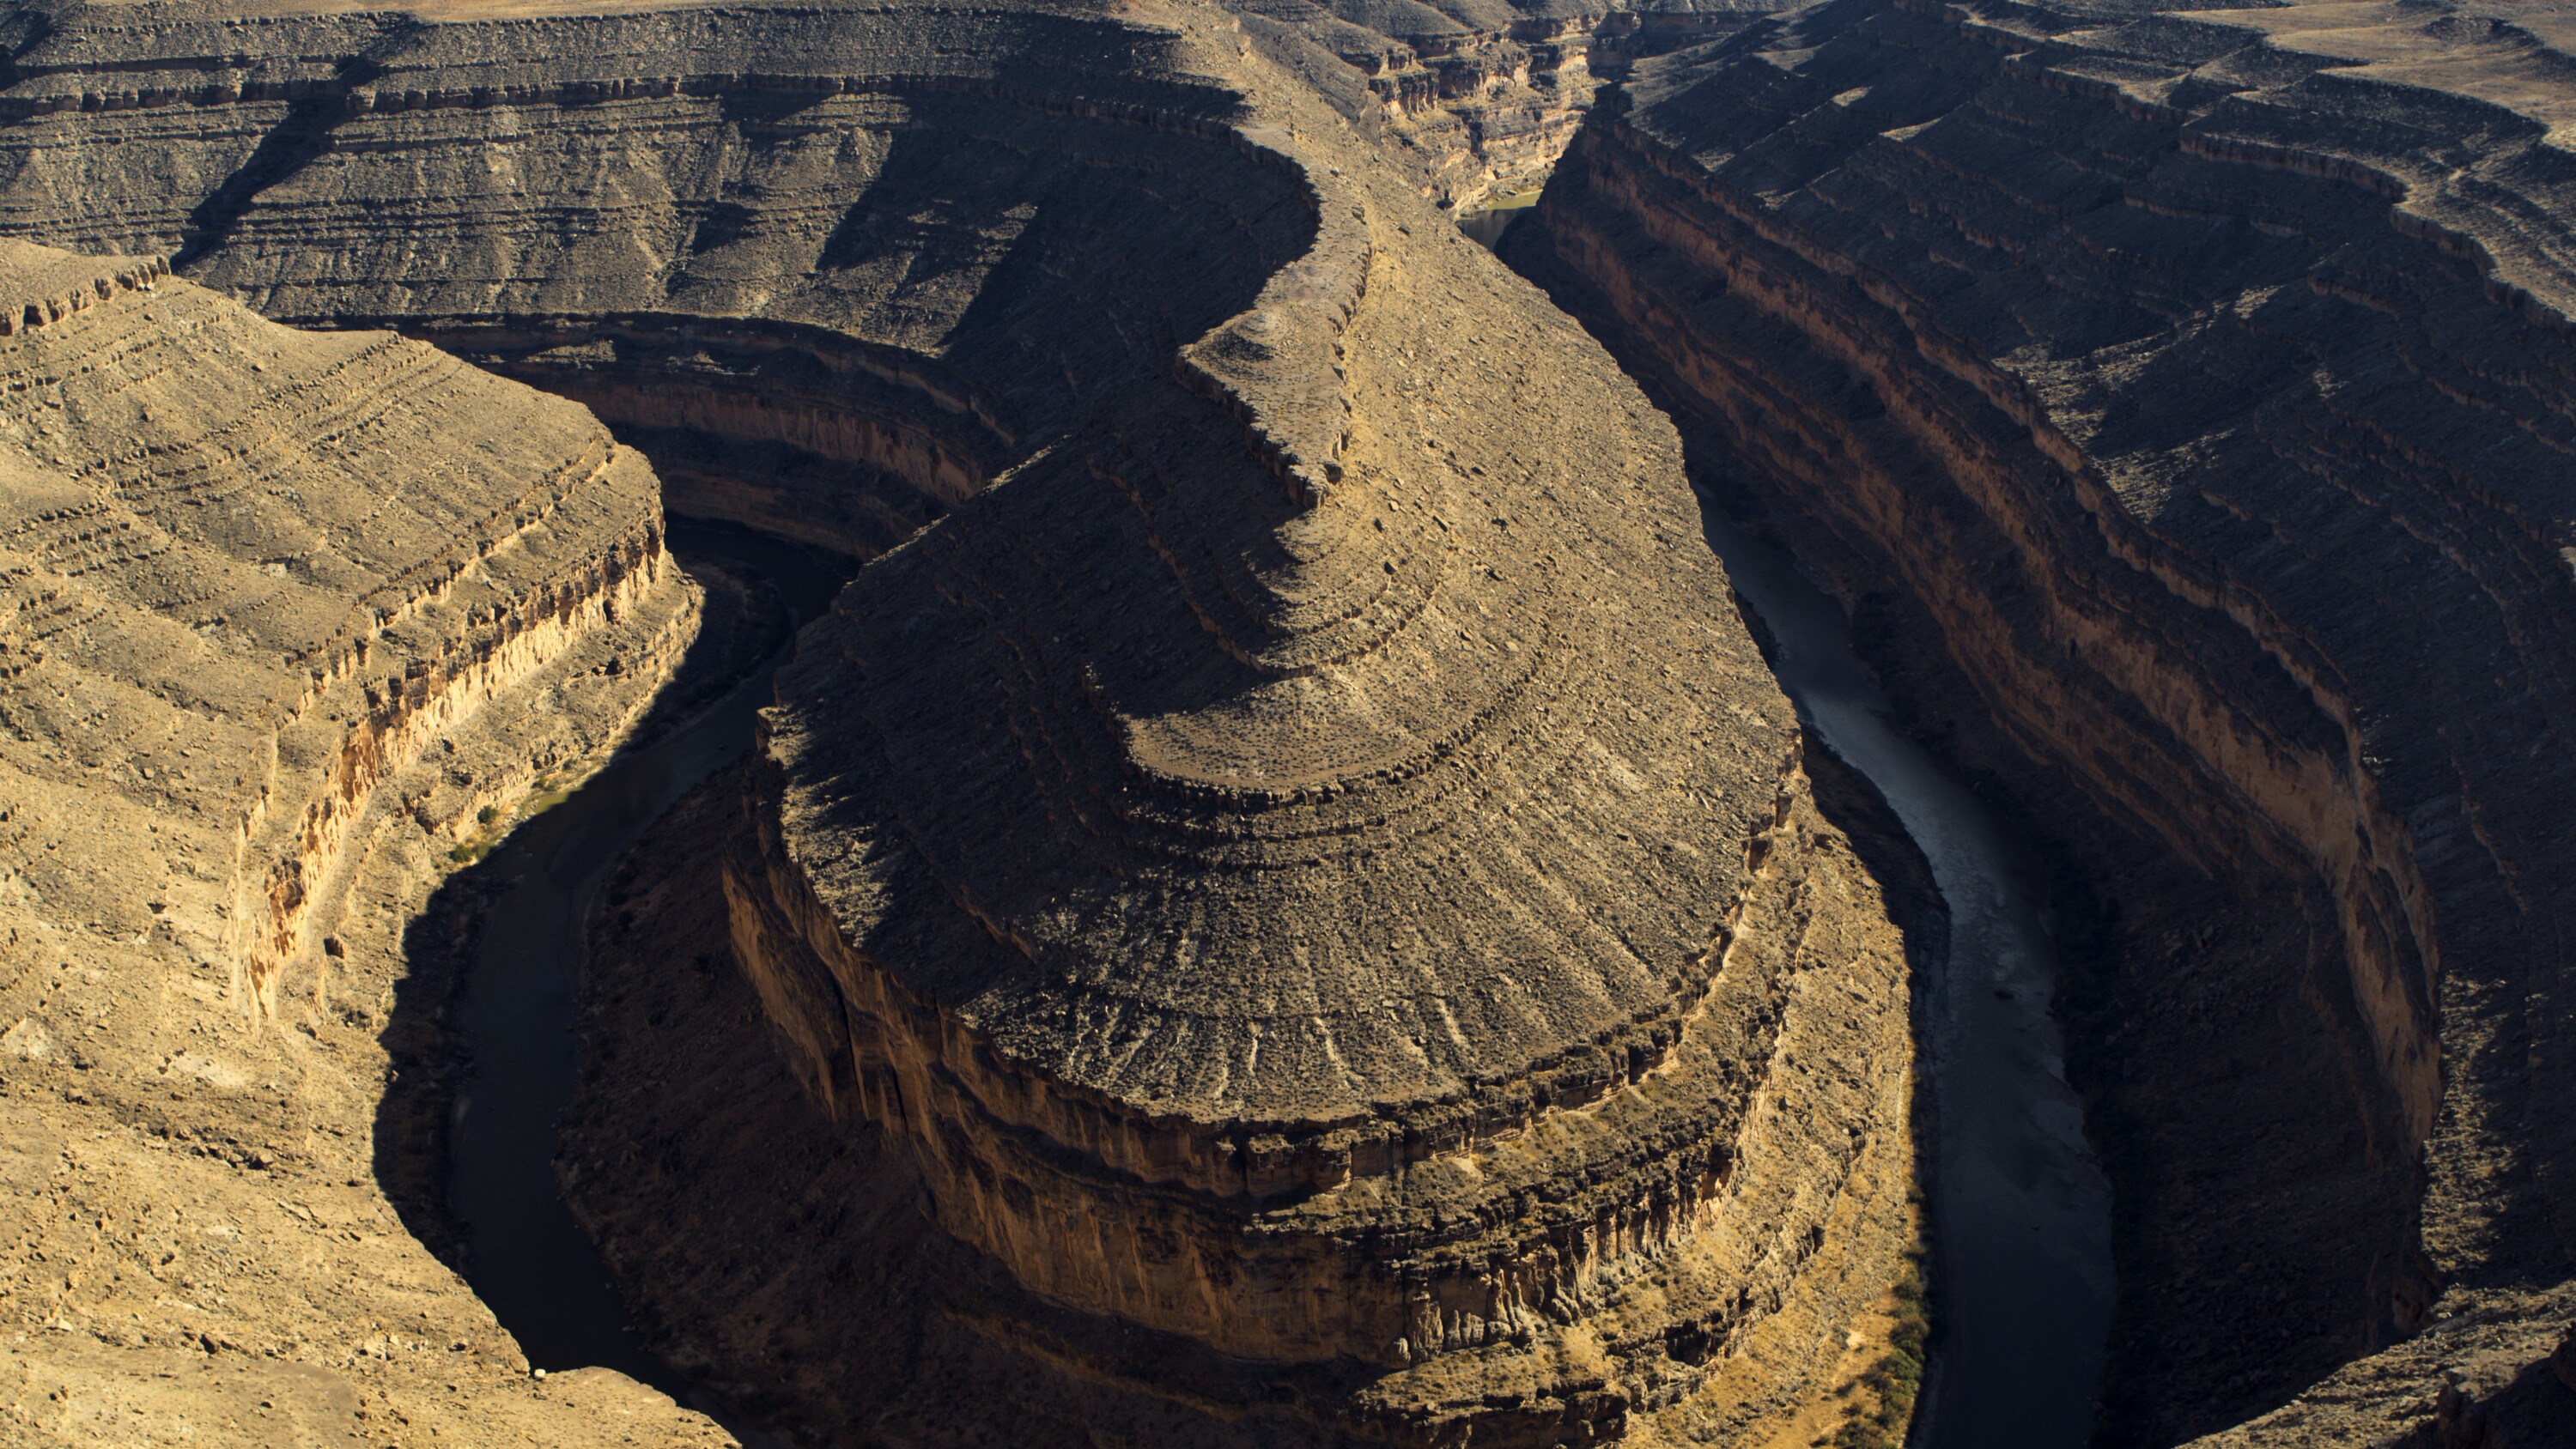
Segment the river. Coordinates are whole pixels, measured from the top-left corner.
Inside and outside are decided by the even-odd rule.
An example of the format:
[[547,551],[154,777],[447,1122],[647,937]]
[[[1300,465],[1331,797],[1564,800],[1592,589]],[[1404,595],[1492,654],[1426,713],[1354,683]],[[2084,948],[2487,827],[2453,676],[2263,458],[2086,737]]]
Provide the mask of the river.
[[2113,1303],[2109,1188],[2084,1135],[2080,1103],[2064,1078],[2062,1038],[2050,1005],[2059,965],[2035,871],[1991,809],[1890,723],[1888,703],[1852,649],[1846,614],[1785,555],[1725,521],[1710,507],[1706,532],[1739,594],[1771,634],[1774,669],[1805,723],[1826,747],[1874,784],[1928,861],[1952,922],[1946,969],[1926,994],[1927,1053],[1936,1127],[1929,1211],[1935,1332],[1931,1370],[1910,1442],[1914,1449],[2080,1449],[2091,1437]]
[[1506,233],[1530,211],[1529,205],[1489,208],[1463,212],[1457,216],[1457,225],[1464,234],[1489,250],[1497,249]]
[[[517,826],[476,868],[505,883],[483,916],[458,1009],[458,1023],[473,1064],[457,1101],[449,1141],[448,1202],[471,1243],[464,1275],[538,1369],[608,1366],[713,1413],[719,1410],[645,1350],[595,1248],[562,1201],[553,1169],[556,1123],[574,1095],[580,1071],[576,985],[587,918],[604,876],[637,836],[691,788],[750,749],[758,709],[771,701],[771,678],[789,651],[782,645],[727,693],[641,749],[621,754],[560,801]],[[764,585],[798,625],[822,611],[846,574],[846,563],[740,529],[674,518],[668,527],[673,554],[693,571],[711,564]],[[690,659],[692,669],[722,668],[737,661]]]
[[[2092,1437],[2116,1288],[2110,1241],[2111,1190],[2083,1132],[2081,1104],[2065,1079],[2062,1035],[2050,1007],[2060,969],[2036,869],[1992,810],[1891,722],[1888,702],[1853,650],[1845,612],[1783,553],[1726,520],[1713,504],[1704,508],[1706,536],[1743,600],[1772,636],[1774,670],[1804,723],[1828,749],[1874,784],[1927,860],[1951,920],[1947,966],[1925,995],[1924,1041],[1934,1110],[1929,1223],[1935,1332],[1929,1373],[1908,1441],[1910,1449],[2081,1449]],[[1492,250],[1522,211],[1462,214],[1461,230]]]

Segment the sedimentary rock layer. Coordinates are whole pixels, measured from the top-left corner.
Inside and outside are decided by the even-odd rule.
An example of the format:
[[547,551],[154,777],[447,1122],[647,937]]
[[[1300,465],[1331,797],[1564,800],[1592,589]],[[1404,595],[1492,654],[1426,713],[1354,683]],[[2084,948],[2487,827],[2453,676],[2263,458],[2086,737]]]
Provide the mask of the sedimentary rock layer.
[[[625,1280],[644,1287],[638,1308],[690,1371],[778,1425],[829,1439],[945,1443],[960,1437],[961,1404],[1004,1397],[1017,1438],[1163,1445],[1600,1442],[1687,1429],[1716,1438],[1771,1433],[1830,1384],[1847,1394],[1884,1349],[1864,1332],[1885,1261],[1856,1242],[1892,1244],[1910,1174],[1904,1155],[1870,1151],[1839,1167],[1841,1144],[1811,1125],[1848,1110],[1861,984],[1801,975],[1774,1030],[1782,1062],[1744,1131],[1747,1167],[1712,1234],[1680,1243],[1614,1307],[1568,1335],[1539,1326],[1529,1347],[1498,1341],[1395,1376],[1367,1364],[1246,1359],[1031,1294],[1004,1264],[938,1229],[934,1179],[894,1124],[831,1122],[761,1040],[763,1019],[777,1021],[725,960],[735,925],[703,889],[691,843],[751,829],[722,781],[658,826],[611,883],[589,947],[590,1056],[563,1163],[568,1194]],[[1790,1254],[1751,1274],[1752,1309],[1714,1332],[1656,1310],[1650,1291],[1688,1296],[1726,1282],[1786,1239]],[[1810,1423],[1834,1424],[1840,1403],[1827,1397]],[[1820,1236],[1797,1226],[1829,1201]],[[902,1365],[901,1372],[851,1373],[850,1364]],[[1511,1154],[1487,1152],[1469,1160],[1511,1167]]]
[[1252,0],[1238,7],[1247,33],[1327,98],[1441,206],[1466,206],[1541,177],[1570,139],[1597,86],[1591,54],[1612,15],[1608,6],[1581,0],[1510,4],[1473,0],[1437,8],[1411,1],[1322,3],[1318,0]]
[[62,13],[22,50],[5,108],[20,112],[0,227],[90,249],[173,253],[188,273],[290,322],[394,325],[591,403],[613,422],[775,450],[810,487],[767,504],[772,518],[803,512],[807,536],[873,554],[1069,426],[1149,336],[1174,348],[1227,318],[1312,237],[1316,219],[1296,177],[1228,129],[1235,96],[1174,66],[1171,35],[1067,10],[912,7],[629,14],[456,25],[397,15],[224,17],[129,27],[118,9]]
[[621,1378],[538,1396],[510,1339],[398,1220],[370,1171],[373,1119],[403,1044],[378,1039],[401,967],[400,934],[449,850],[544,771],[601,747],[637,714],[695,621],[695,592],[668,564],[653,474],[585,412],[388,333],[296,334],[183,279],[159,259],[92,257],[0,241],[0,977],[0,1317],[19,1331],[1,1361],[12,1434],[70,1442],[295,1442],[411,1425],[476,1444],[591,1443],[638,1431],[674,1442],[713,1442],[712,1427]]
[[[98,837],[23,863],[36,896],[103,929],[158,930],[180,954],[223,967],[242,996],[272,1011],[283,966],[316,950],[306,925],[344,867],[344,848],[379,787],[471,711],[656,589],[665,563],[652,473],[582,411],[478,373],[430,347],[386,334],[297,337],[194,285],[171,280],[166,262],[87,258],[10,241],[5,258],[10,456],[8,683],[20,774]],[[181,885],[114,868],[106,842],[132,825],[112,811],[67,809],[110,782],[200,841]]]
[[[27,12],[3,108],[0,229],[174,252],[183,271],[286,319],[404,327],[566,392],[690,462],[680,500],[879,556],[799,647],[723,874],[733,951],[813,1098],[921,1183],[930,1219],[1014,1294],[983,1331],[1050,1392],[1139,1403],[1202,1438],[1270,1402],[1252,1362],[1307,1386],[1281,1422],[1304,1440],[1597,1442],[1649,1418],[1748,1432],[1815,1404],[1850,1325],[1895,1277],[1908,1232],[1908,955],[1875,884],[1810,796],[1795,726],[1705,550],[1671,430],[1583,334],[1468,243],[1299,76],[1222,11],[824,6],[584,14],[261,15],[96,6]],[[729,1314],[699,1278],[635,1281],[688,1357],[773,1396],[813,1386],[688,1334]],[[942,1433],[968,1439],[1010,1404],[967,1402]],[[910,1392],[900,1375],[834,1390],[882,1404]]]
[[1633,58],[1732,32],[1777,7],[1768,0],[1684,0],[1678,4],[1612,4],[1597,0],[1333,0],[1238,0],[1231,4],[1249,38],[1324,98],[1423,192],[1443,208],[1468,208],[1541,180],[1573,137],[1603,78],[1616,78]]
[[2270,1407],[2351,1355],[2513,1285],[2557,1283],[2576,1260],[2565,953],[2571,777],[2555,744],[2571,724],[2571,382],[2570,161],[2550,139],[2566,111],[2564,17],[2523,7],[2295,5],[2211,15],[2133,3],[1951,4],[1850,0],[1757,26],[1731,41],[1649,62],[1583,133],[1516,246],[1688,420],[1711,472],[1758,499],[1846,584],[1931,718],[2038,801],[2077,792],[2088,807],[2054,815],[2117,910],[2098,971],[2077,986],[2078,1052],[2120,1192],[2123,1314],[2105,1423],[2124,1441],[2164,1441]]

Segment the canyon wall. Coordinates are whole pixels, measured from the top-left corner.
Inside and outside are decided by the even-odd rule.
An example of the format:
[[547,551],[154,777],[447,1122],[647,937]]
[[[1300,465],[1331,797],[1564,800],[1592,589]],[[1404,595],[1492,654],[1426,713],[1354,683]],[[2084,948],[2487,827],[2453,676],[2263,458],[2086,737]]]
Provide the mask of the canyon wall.
[[[598,628],[666,589],[659,502],[651,470],[581,411],[497,382],[424,345],[388,335],[297,336],[172,278],[166,261],[90,258],[9,242],[10,430],[20,449],[11,494],[13,724],[37,795],[85,796],[104,773],[208,836],[188,849],[195,884],[175,890],[107,868],[115,852],[50,845],[30,895],[59,904],[100,888],[110,895],[76,910],[130,929],[160,932],[182,955],[221,965],[246,1008],[273,1015],[287,965],[317,957],[309,921],[346,868],[350,836],[383,785],[476,710]],[[88,821],[105,842],[130,827],[103,814]]]
[[[2570,381],[2576,374],[2565,216],[2576,171],[2549,138],[2564,105],[2564,20],[2472,5],[2300,6],[2193,16],[2159,4],[1959,4],[1842,0],[1640,65],[1594,115],[1511,248],[1681,418],[1710,484],[1763,513],[1839,584],[1910,707],[2069,845],[2071,1065],[2116,1184],[2122,1301],[2103,1431],[2111,1442],[2169,1442],[2268,1410],[2339,1365],[2418,1329],[2502,1313],[2545,1355],[2576,1246],[2564,944],[2571,677]],[[2396,1433],[2438,1397],[2395,1372],[2380,1397]]]
[[1599,0],[1545,0],[1517,5],[1494,0],[1452,0],[1448,5],[1360,0],[1250,0],[1238,7],[1248,33],[1378,142],[1427,197],[1444,207],[1466,207],[1541,178],[1572,137],[1600,81],[1591,67],[1593,50],[1626,18]]
[[[920,1214],[942,1260],[979,1266],[918,1290],[979,1344],[932,1336],[899,1371],[845,1359],[825,1384],[726,1336],[737,1304],[781,1282],[839,1285],[836,1266],[745,1243],[712,1271],[672,1272],[691,1204],[814,1134],[806,1118],[717,1143],[672,1114],[702,1083],[666,1080],[655,1139],[733,1166],[690,1181],[593,1142],[579,1194],[664,1351],[756,1402],[846,1441],[949,1386],[916,1437],[958,1443],[1011,1423],[1018,1397],[952,1391],[976,1363],[1133,1443],[1224,1442],[1248,1418],[1288,1443],[1588,1443],[1664,1431],[1752,1437],[1837,1423],[1911,1239],[1911,954],[1875,878],[1811,791],[1795,724],[1706,552],[1674,433],[1583,333],[1467,241],[1255,18],[1192,6],[869,6],[309,13],[68,4],[17,11],[0,137],[0,229],[100,250],[146,247],[279,320],[397,328],[591,404],[630,440],[675,460],[673,501],[874,557],[789,667],[734,825],[674,863],[706,898],[721,882],[729,953],[830,1140],[887,1166],[840,1214]],[[887,1243],[850,1245],[849,1272],[905,1274]]]
[[[712,452],[753,445],[782,465],[756,503],[739,477],[703,511],[800,518],[803,536],[860,555],[876,553],[1069,426],[1104,373],[1129,366],[1125,333],[1140,329],[1177,345],[1210,329],[1296,251],[1314,224],[1295,179],[1231,133],[1232,92],[1174,69],[1171,35],[1067,10],[916,6],[868,12],[634,13],[454,25],[411,14],[239,16],[215,7],[156,7],[157,24],[135,27],[118,7],[26,11],[15,69],[0,228],[87,249],[170,253],[185,273],[293,324],[397,327],[595,406],[606,419]],[[1205,285],[1166,292],[1158,262]]]
[[1617,77],[1634,58],[1731,33],[1777,7],[1768,0],[1687,0],[1639,5],[1588,0],[1232,0],[1245,32],[1279,65],[1327,100],[1439,207],[1467,209],[1542,181],[1579,126],[1603,80]]
[[18,1330],[0,1361],[12,1441],[277,1443],[431,1431],[471,1445],[718,1441],[712,1425],[613,1375],[535,1392],[516,1348],[453,1274],[408,1233],[371,1172],[379,1099],[405,1064],[387,1029],[407,922],[457,850],[544,773],[595,755],[639,713],[696,625],[697,592],[669,563],[653,473],[583,411],[388,333],[297,334],[182,279],[160,258],[93,257],[0,241],[0,943],[0,1318]]

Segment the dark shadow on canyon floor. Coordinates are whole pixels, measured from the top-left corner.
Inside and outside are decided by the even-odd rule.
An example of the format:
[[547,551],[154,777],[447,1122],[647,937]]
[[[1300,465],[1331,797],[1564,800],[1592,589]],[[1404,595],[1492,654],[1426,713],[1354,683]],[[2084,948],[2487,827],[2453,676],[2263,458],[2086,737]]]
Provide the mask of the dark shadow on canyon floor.
[[[826,1442],[961,1443],[959,1403],[1009,1403],[1019,1444],[1134,1442],[1193,1449],[1327,1442],[1354,1389],[1384,1371],[1357,1364],[1279,1365],[1226,1357],[1187,1340],[1048,1303],[1021,1290],[1002,1266],[934,1225],[920,1179],[871,1122],[830,1120],[800,1084],[754,990],[733,958],[722,892],[701,888],[746,822],[738,770],[712,778],[666,814],[611,871],[592,930],[581,1007],[589,1057],[562,1135],[565,1194],[623,1280],[644,1294],[632,1304],[646,1345],[665,1362],[755,1419]],[[1219,1394],[1233,1411],[1211,1416],[1205,1405]]]
[[676,797],[750,746],[753,717],[795,625],[821,611],[850,569],[849,562],[727,525],[672,520],[672,554],[706,591],[702,629],[623,747],[604,767],[557,798],[541,781],[533,810],[477,860],[445,881],[405,934],[407,962],[382,1038],[396,1065],[374,1128],[376,1174],[410,1231],[463,1274],[539,1368],[610,1367],[689,1400],[690,1385],[644,1349],[589,1240],[563,1205],[553,1170],[555,1127],[580,1067],[572,1006],[581,930],[601,873]]

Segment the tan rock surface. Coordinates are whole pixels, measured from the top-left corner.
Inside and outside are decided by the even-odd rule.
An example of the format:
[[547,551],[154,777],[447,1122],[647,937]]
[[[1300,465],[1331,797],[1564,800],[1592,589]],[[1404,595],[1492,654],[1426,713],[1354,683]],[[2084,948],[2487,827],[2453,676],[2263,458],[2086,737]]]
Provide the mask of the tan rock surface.
[[405,967],[400,934],[480,804],[508,804],[539,771],[575,764],[625,726],[695,622],[695,593],[663,554],[653,475],[582,412],[388,334],[298,335],[141,260],[84,258],[12,241],[0,249],[0,636],[0,1276],[0,1436],[11,1442],[281,1444],[726,1442],[709,1425],[620,1377],[534,1388],[514,1343],[406,1227],[375,1173],[382,1096],[408,1045],[382,1034]]
[[[1739,1146],[1754,1167],[1730,1188],[1719,1225],[1642,1273],[1613,1307],[1568,1334],[1539,1329],[1531,1346],[1495,1343],[1392,1378],[1364,1365],[1243,1360],[1029,1294],[1000,1263],[938,1230],[918,1159],[875,1123],[833,1123],[764,1042],[778,1023],[727,960],[731,923],[697,882],[689,843],[743,829],[734,781],[717,780],[664,820],[621,867],[592,938],[588,1064],[562,1167],[570,1197],[638,1298],[651,1337],[735,1403],[831,1441],[949,1443],[993,1431],[1002,1441],[1164,1444],[1452,1442],[1461,1433],[1502,1442],[1758,1442],[1803,1406],[1831,1427],[1840,1405],[1816,1392],[1858,1370],[1835,1362],[1908,1239],[1909,1154],[1871,1151],[1845,1169],[1829,1165],[1839,1146],[1809,1129],[1858,1086],[1846,1073],[1869,1015],[1852,985],[1805,974],[1788,992],[1772,1070]],[[1739,1277],[1769,1230],[1792,1231],[1812,1203],[1828,1207],[1821,1247],[1794,1272],[1756,1271],[1758,1311],[1705,1337],[1674,1307]],[[1568,1416],[1567,1369],[1590,1369],[1627,1412]],[[972,1404],[1007,1403],[1007,1428],[991,1430]],[[1512,1155],[1490,1150],[1469,1160],[1509,1168]],[[1818,910],[1819,931],[1845,929]]]
[[581,1191],[674,1355],[744,1396],[844,1439],[936,1384],[945,1416],[906,1433],[960,1443],[1003,1431],[1022,1401],[963,1391],[983,1363],[1079,1419],[1123,1405],[1135,1442],[1205,1441],[1254,1412],[1297,1441],[1589,1443],[1624,1433],[1758,1434],[1820,1396],[1846,1326],[1884,1294],[1910,1236],[1908,953],[1872,877],[1811,798],[1795,726],[1704,546],[1672,431],[1579,331],[1472,245],[1296,70],[1221,10],[909,5],[422,14],[64,6],[21,42],[0,136],[0,226],[95,245],[167,247],[191,276],[297,322],[401,326],[586,401],[675,466],[673,502],[877,556],[788,671],[744,829],[665,865],[704,913],[722,845],[731,943],[797,1073],[849,1140],[895,1164],[846,1179],[853,1222],[918,1211],[991,1289],[972,1349],[940,1337],[881,1378],[847,1338],[816,1368],[734,1333],[744,1301],[795,1303],[779,1334],[841,1333],[828,1259],[776,1261],[774,1236],[707,1263],[686,1224],[766,1151],[764,1219],[812,1124],[777,1121],[774,1144],[687,1106],[734,1077],[673,1077],[615,1121],[724,1170],[698,1182],[586,1137]]

